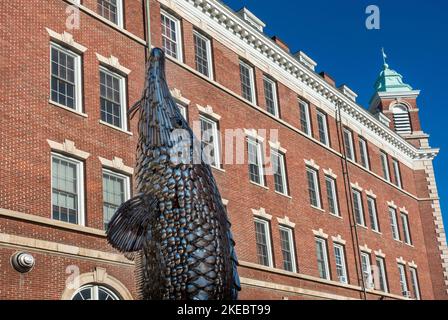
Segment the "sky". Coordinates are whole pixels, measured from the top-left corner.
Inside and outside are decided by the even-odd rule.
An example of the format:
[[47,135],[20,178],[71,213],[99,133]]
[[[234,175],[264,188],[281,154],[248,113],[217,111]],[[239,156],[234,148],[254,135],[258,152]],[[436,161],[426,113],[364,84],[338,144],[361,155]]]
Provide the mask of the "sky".
[[[448,136],[445,132],[448,109],[445,96],[448,92],[445,80],[448,74],[448,1],[442,0],[369,0],[316,0],[312,1],[270,0],[223,0],[223,2],[234,10],[238,10],[245,6],[266,24],[265,33],[270,36],[276,35],[289,46],[292,52],[303,51],[318,63],[316,71],[327,71],[336,81],[337,85],[346,84],[359,95],[358,102],[366,108],[374,91],[373,86],[383,64],[381,48],[385,48],[390,67],[404,76],[404,82],[421,91],[418,103],[423,130],[431,136],[429,145],[442,149],[435,161],[436,176],[445,224],[448,228],[448,170],[444,170],[448,162]],[[366,28],[366,21],[370,14],[366,14],[366,8],[370,5],[378,6],[380,14],[380,30],[370,30]]]

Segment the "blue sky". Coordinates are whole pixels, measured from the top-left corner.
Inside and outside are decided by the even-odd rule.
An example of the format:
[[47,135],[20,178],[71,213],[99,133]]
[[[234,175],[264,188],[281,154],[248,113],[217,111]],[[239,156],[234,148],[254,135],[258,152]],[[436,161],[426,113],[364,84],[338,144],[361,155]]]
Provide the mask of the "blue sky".
[[[288,0],[223,0],[227,5],[236,10],[245,6],[267,24],[265,31],[270,36],[276,35],[289,45],[292,52],[302,50],[318,63],[317,71],[326,71],[335,79],[338,85],[346,84],[359,94],[359,103],[366,107],[373,93],[373,85],[382,67],[381,47],[385,47],[390,67],[404,76],[404,81],[416,89],[422,90],[418,101],[423,130],[431,135],[431,146],[441,148],[441,152],[435,161],[436,176],[444,214],[445,226],[448,226],[448,170],[444,170],[448,160],[448,140],[444,129],[448,115],[448,107],[445,96],[447,93],[445,79],[448,74],[448,1],[438,0],[396,0],[392,1],[336,0],[294,1]],[[380,30],[368,30],[365,26],[367,15],[365,11],[368,5],[377,5],[380,10]]]

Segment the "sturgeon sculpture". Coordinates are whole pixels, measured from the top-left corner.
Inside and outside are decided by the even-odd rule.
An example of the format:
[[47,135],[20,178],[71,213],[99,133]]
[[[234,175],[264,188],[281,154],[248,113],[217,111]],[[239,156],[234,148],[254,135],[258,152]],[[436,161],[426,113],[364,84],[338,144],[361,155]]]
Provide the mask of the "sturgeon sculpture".
[[198,162],[195,157],[198,153],[196,139],[187,122],[183,117],[170,93],[165,77],[165,55],[161,49],[156,48],[152,50],[148,63],[145,88],[141,100],[129,110],[130,118],[139,111],[140,116],[138,128],[139,136],[137,151],[136,178],[137,196],[120,206],[108,225],[107,232],[108,243],[124,254],[134,253],[136,264],[136,282],[142,300],[236,300],[241,288],[237,269],[238,261],[236,256],[230,222],[210,166],[201,158]]

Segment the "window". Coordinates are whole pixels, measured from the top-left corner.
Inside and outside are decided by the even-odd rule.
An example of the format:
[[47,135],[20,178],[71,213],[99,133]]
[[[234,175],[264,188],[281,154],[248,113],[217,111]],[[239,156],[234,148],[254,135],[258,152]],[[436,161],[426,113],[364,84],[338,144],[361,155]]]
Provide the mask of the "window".
[[329,210],[329,212],[334,215],[339,216],[338,199],[337,197],[336,180],[328,176],[325,178],[326,182],[327,195]]
[[287,180],[286,176],[285,159],[284,155],[279,152],[276,150],[271,149],[271,158],[274,174],[274,178],[275,190],[280,193],[283,194],[288,194]]
[[405,266],[402,264],[398,264],[398,268],[400,280],[400,284],[403,296],[406,297],[410,298],[410,293],[408,289],[408,286],[406,277]]
[[344,246],[339,244],[335,244],[334,246],[334,250],[336,267],[337,274],[339,282],[347,284],[348,282],[347,271],[346,267],[345,254]]
[[359,143],[360,153],[361,159],[360,157],[361,163],[361,165],[365,168],[369,170],[370,169],[369,156],[367,144],[367,142],[365,139],[361,138],[359,138]]
[[377,231],[375,232],[380,232],[380,228],[379,225],[377,212],[376,201],[375,199],[371,197],[367,197],[368,212],[369,214],[370,223],[372,230]]
[[126,96],[125,92],[126,88],[125,82],[125,78],[104,68],[100,68],[100,98],[101,120],[116,127],[126,130],[127,125],[126,114]]
[[109,222],[119,207],[130,198],[130,188],[129,177],[119,174],[113,172],[108,170],[103,170],[103,214],[104,228],[106,229]]
[[301,131],[309,136],[311,136],[311,131],[310,114],[309,105],[308,103],[304,101],[299,99],[300,122],[301,127]]
[[219,136],[218,131],[218,126],[217,122],[203,116],[200,116],[201,128],[201,144],[203,161],[207,163],[216,168],[220,168],[221,164],[220,157]]
[[264,174],[262,162],[261,144],[257,141],[251,138],[248,138],[248,151],[249,171],[250,181],[260,185],[264,185]]
[[371,266],[370,259],[370,255],[367,253],[362,252],[364,253],[361,253],[361,260],[362,270],[364,281],[365,286],[367,289],[371,289],[374,287],[373,283]]
[[210,39],[196,31],[194,31],[195,58],[196,70],[202,74],[209,78],[213,78],[212,55],[211,43]]
[[412,131],[410,119],[409,112],[407,107],[403,105],[397,105],[393,107],[393,112],[395,131],[399,134],[405,135],[413,133],[412,132]]
[[240,61],[240,72],[241,84],[242,94],[243,98],[253,103],[256,103],[255,94],[255,88],[254,71],[253,67],[250,66],[242,61]]
[[410,267],[411,282],[415,300],[421,300],[421,296],[419,287],[419,283],[417,269]]
[[269,228],[269,222],[259,219],[255,219],[255,227],[256,239],[257,251],[258,263],[265,266],[272,267],[273,266],[270,237]]
[[327,117],[323,112],[319,111],[317,111],[317,117],[319,136],[319,141],[323,144],[327,146],[329,146],[330,145],[328,128]]
[[88,286],[84,286],[77,291],[74,295],[72,299],[73,300],[120,300],[120,298],[113,292],[109,289],[108,288],[96,285],[86,285]]
[[294,248],[293,232],[290,228],[282,227],[281,225],[280,230],[280,235],[281,245],[283,260],[283,266],[284,270],[292,272],[296,272],[296,270]]
[[392,233],[393,238],[398,241],[401,241],[400,236],[397,218],[397,214],[395,209],[390,207],[389,208],[389,215]]
[[401,213],[401,220],[403,228],[404,238],[405,243],[411,245],[412,245],[411,233],[410,232],[409,219],[407,214],[403,213]]
[[355,161],[355,154],[354,149],[352,132],[350,130],[346,129],[345,128],[343,133],[344,137],[344,144],[345,148],[346,156],[349,160]]
[[307,173],[308,187],[309,192],[310,204],[314,207],[318,208],[322,208],[321,205],[320,192],[318,174],[316,170],[309,168],[306,169]]
[[328,260],[327,249],[326,240],[319,238],[315,238],[316,248],[317,260],[319,276],[320,278],[330,280],[330,276]]
[[267,110],[270,113],[276,117],[279,117],[278,99],[277,96],[277,87],[275,82],[269,78],[265,76],[264,79],[264,87],[265,99]]
[[181,38],[180,21],[176,18],[169,14],[164,11],[161,12],[162,34],[162,46],[166,54],[182,62],[182,47]]
[[81,98],[82,94],[81,85],[81,57],[78,55],[56,44],[52,43],[51,46],[51,101],[81,113]]
[[366,226],[364,216],[361,191],[360,193],[358,190],[353,189],[352,191],[353,195],[353,202],[355,217],[356,223],[361,226]]
[[381,162],[383,174],[383,176],[386,180],[390,182],[390,177],[388,161],[388,157],[386,153],[382,151],[381,152],[380,156],[381,158]]
[[103,17],[115,24],[121,27],[123,27],[123,5],[122,0],[97,0],[97,12]]
[[385,262],[384,258],[380,257],[376,257],[376,263],[378,270],[378,279],[379,283],[377,284],[376,289],[378,289],[382,291],[387,293],[388,292],[387,279],[385,266]]
[[52,219],[74,224],[84,225],[84,220],[83,211],[84,207],[83,200],[83,163],[79,161],[59,155],[53,154],[52,157]]
[[394,184],[400,188],[402,188],[402,182],[401,178],[400,167],[399,162],[395,159],[392,160],[394,176],[395,179]]

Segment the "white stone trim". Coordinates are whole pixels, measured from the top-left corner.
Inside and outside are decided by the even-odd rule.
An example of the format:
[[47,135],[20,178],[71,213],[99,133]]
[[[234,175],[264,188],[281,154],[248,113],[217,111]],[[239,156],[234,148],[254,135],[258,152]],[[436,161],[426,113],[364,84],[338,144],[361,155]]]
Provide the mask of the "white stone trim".
[[372,249],[370,249],[367,245],[366,243],[364,246],[359,246],[360,250],[363,252],[371,254],[372,253]]
[[304,159],[305,164],[309,167],[314,168],[314,169],[319,171],[320,170],[320,166],[317,165],[314,159],[312,159],[308,160]]
[[386,255],[381,249],[377,251],[374,251],[375,256],[383,258],[386,258]]
[[229,203],[229,200],[222,198],[222,201],[223,205],[227,207]]
[[287,150],[281,146],[280,142],[278,141],[275,142],[269,141],[269,144],[271,148],[280,152],[283,154],[286,154],[287,152]]
[[221,116],[215,113],[212,106],[208,105],[205,107],[200,106],[202,105],[197,104],[197,107],[200,113],[207,116],[212,119],[219,122],[222,118]]
[[109,160],[101,157],[98,157],[103,166],[111,169],[125,173],[132,176],[134,173],[134,169],[131,167],[125,165],[122,159],[118,157],[114,157],[113,160]]
[[346,241],[342,239],[341,235],[339,235],[336,237],[333,236],[332,239],[334,243],[336,243],[341,244],[345,246],[346,245]]
[[48,143],[53,151],[62,152],[84,160],[88,159],[90,157],[90,153],[82,151],[76,148],[75,144],[73,141],[66,139],[62,144],[51,140],[47,140]]
[[387,204],[389,207],[396,209],[398,209],[398,207],[395,203],[394,201],[388,201]]
[[318,229],[320,230],[313,230],[313,234],[317,237],[323,238],[324,239],[328,239],[329,237],[329,235],[325,233],[324,233],[323,229]]
[[267,214],[266,210],[265,208],[261,208],[257,210],[256,209],[252,209],[253,215],[256,217],[262,218],[262,219],[270,221],[272,220],[272,215]]
[[329,170],[324,170],[324,173],[325,175],[330,177],[334,179],[337,179],[338,176],[335,174],[331,168],[327,169]]
[[296,224],[290,221],[289,217],[285,216],[285,218],[284,219],[278,218],[277,217],[277,222],[278,220],[279,224],[289,227],[293,229],[295,228]]
[[264,143],[265,140],[266,139],[258,135],[258,131],[255,129],[244,129],[244,131],[247,136],[252,138],[258,141],[259,142]]
[[112,55],[108,58],[103,56],[98,53],[96,53],[96,54],[98,61],[104,65],[111,68],[115,69],[121,73],[125,75],[129,75],[131,72],[131,70],[121,65],[118,58]]
[[404,257],[398,257],[400,258],[396,258],[397,263],[401,264],[406,265],[406,261],[402,258]]
[[74,41],[73,35],[65,31],[61,34],[48,28],[45,28],[48,33],[49,34],[51,39],[64,44],[81,53],[83,53],[87,51],[87,47],[84,46]]
[[408,262],[408,266],[412,268],[417,269],[418,267],[414,260],[410,262]]
[[358,182],[354,183],[351,183],[351,187],[356,190],[360,192],[363,192],[363,188],[360,186]]
[[180,104],[186,107],[186,106],[190,105],[191,101],[183,96],[181,90],[177,89],[178,88],[173,88],[170,92],[173,98]]
[[407,209],[405,208],[407,207],[401,207],[403,208],[399,208],[399,211],[402,213],[409,215],[409,213]]
[[365,192],[367,196],[368,196],[372,198],[377,199],[377,195],[371,190],[366,190]]

